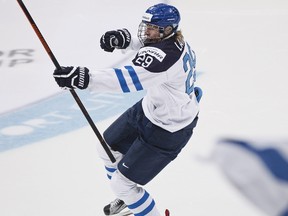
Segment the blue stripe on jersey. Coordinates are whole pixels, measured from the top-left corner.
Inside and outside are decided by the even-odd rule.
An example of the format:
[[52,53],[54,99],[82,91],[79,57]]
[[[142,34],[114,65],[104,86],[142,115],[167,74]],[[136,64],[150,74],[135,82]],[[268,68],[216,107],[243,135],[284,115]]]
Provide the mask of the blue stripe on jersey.
[[115,71],[119,81],[121,88],[123,92],[130,92],[130,90],[128,86],[124,77],[121,69],[114,68]]
[[137,75],[133,67],[131,66],[125,66],[125,67],[128,71],[132,79],[133,83],[135,86],[137,91],[142,90],[143,90],[143,88]]
[[147,191],[146,190],[142,198],[135,203],[130,205],[128,205],[129,210],[130,209],[134,209],[140,206],[141,205],[148,199],[149,195]]
[[[126,68],[130,76],[137,91],[143,90],[143,88],[137,75],[133,67],[131,66],[125,66],[125,70]],[[130,90],[128,86],[122,71],[121,69],[114,68],[116,74],[120,84],[121,88],[124,93],[126,92],[130,92]]]

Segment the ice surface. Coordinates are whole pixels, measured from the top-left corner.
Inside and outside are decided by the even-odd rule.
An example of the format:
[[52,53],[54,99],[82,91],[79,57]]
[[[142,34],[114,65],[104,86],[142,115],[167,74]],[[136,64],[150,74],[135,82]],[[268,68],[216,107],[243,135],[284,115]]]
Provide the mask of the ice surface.
[[[173,215],[189,215],[206,216],[210,215],[229,216],[263,216],[263,213],[250,203],[233,188],[214,165],[207,159],[216,141],[223,136],[272,138],[287,137],[288,120],[287,81],[288,31],[287,27],[288,15],[288,2],[280,0],[261,0],[228,1],[196,0],[192,1],[165,1],[178,7],[182,15],[181,28],[185,37],[197,54],[197,67],[199,72],[197,83],[203,90],[199,123],[189,144],[174,162],[170,165],[152,182],[145,187],[155,199],[162,213],[168,207]],[[37,106],[45,101],[63,93],[56,85],[51,74],[54,67],[16,1],[1,0],[0,5],[0,25],[1,29],[0,52],[0,74],[1,78],[0,93],[0,146],[11,142],[12,149],[0,152],[0,216],[7,216],[52,216],[101,215],[103,206],[114,199],[104,172],[103,165],[96,152],[97,139],[88,124],[56,134],[54,130],[70,115],[52,119],[43,118],[48,114],[37,112]],[[126,27],[135,35],[142,14],[147,7],[160,1],[134,1],[130,0],[114,1],[110,0],[102,1],[86,0],[82,1],[54,0],[45,1],[28,0],[24,2],[61,65],[81,65],[93,68],[109,67],[117,64],[126,57],[119,52],[113,53],[103,53],[99,46],[99,37],[107,30]],[[101,132],[124,110],[125,106],[117,107],[104,114],[95,123]],[[91,99],[85,93],[82,100],[95,103],[96,109],[89,106],[89,112],[96,118],[99,114],[98,109],[111,106],[112,97]],[[27,133],[27,143],[21,147],[17,146],[21,133]],[[46,108],[58,115],[57,102],[53,101]],[[76,107],[69,104],[68,110],[78,110],[80,115],[72,117],[81,121],[85,118]],[[45,130],[52,135],[47,137],[40,133],[32,133],[41,129]],[[126,99],[129,105],[136,101],[137,97]],[[31,141],[34,136],[38,136],[36,141]],[[73,100],[68,93],[67,100]],[[31,111],[30,107],[34,107],[36,111]]]

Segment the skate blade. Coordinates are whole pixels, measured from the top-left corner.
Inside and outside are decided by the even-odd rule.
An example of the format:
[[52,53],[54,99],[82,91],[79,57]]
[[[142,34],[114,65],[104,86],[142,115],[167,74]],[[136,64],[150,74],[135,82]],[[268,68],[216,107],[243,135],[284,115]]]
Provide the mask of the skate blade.
[[126,216],[133,215],[133,213],[129,211],[125,211],[127,212],[122,212],[114,216]]
[[111,215],[105,215],[108,216],[128,216],[134,214],[128,209],[124,209],[119,213]]

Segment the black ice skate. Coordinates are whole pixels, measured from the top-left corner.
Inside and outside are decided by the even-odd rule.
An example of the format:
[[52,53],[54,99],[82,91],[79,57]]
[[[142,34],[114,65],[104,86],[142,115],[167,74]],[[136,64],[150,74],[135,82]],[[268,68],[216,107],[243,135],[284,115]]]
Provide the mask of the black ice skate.
[[116,199],[109,204],[105,206],[103,210],[104,210],[105,215],[114,216],[125,216],[132,215],[132,212],[128,209],[126,205],[123,201],[119,199]]

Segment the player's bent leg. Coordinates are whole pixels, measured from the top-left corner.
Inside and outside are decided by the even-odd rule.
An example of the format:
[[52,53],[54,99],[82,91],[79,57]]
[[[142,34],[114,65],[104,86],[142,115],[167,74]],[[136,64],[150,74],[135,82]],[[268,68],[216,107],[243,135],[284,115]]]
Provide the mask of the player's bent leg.
[[130,120],[130,118],[134,118],[133,112],[133,108],[130,108],[120,116],[104,131],[103,136],[105,140],[112,150],[120,152],[123,154],[126,154],[134,140],[136,139],[137,135],[137,130],[133,125]]
[[128,150],[136,138],[137,136],[137,131],[131,122],[131,117],[134,121],[135,118],[133,114],[135,109],[136,108],[132,107],[125,112],[120,116],[104,131],[103,136],[108,146],[116,160],[116,162],[112,163],[104,150],[100,144],[98,146],[98,150],[100,158],[104,161],[105,166],[108,178],[111,178],[112,174],[116,171],[118,162],[123,158],[123,156]]
[[161,215],[160,214],[156,207],[154,199],[150,196],[148,192],[141,187],[140,187],[135,183],[131,181],[120,173],[118,169],[113,175],[111,181],[111,186],[113,191],[117,198],[123,200],[133,214],[136,215],[157,216]]
[[112,163],[110,159],[104,149],[100,143],[96,143],[98,144],[96,146],[99,157],[103,160],[105,168],[107,175],[108,178],[111,179],[111,177],[115,171],[116,171],[118,162],[123,158],[123,154],[119,153],[121,152],[113,151],[108,145],[108,147],[116,160],[116,162]]
[[[104,131],[103,136],[103,137],[106,142],[108,147],[115,158],[117,162],[113,163],[112,163],[110,159],[104,149],[100,143],[97,143],[97,149],[99,156],[104,162],[104,163],[108,178],[110,179],[113,173],[116,171],[118,162],[123,158],[123,154],[126,152],[122,149],[128,149],[131,144],[135,138],[134,137],[135,135],[134,130],[127,121],[128,115],[130,109],[129,109],[119,117]],[[130,135],[133,134],[133,136]]]

